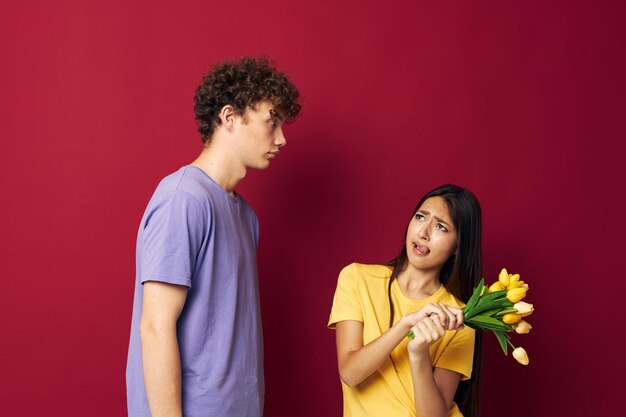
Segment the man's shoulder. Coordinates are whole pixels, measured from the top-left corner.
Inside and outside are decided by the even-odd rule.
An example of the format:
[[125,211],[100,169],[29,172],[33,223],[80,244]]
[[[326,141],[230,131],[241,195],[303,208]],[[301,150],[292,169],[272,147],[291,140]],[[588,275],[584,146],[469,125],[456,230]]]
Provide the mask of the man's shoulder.
[[176,171],[164,177],[160,182],[157,189],[162,189],[165,191],[180,190],[182,191],[193,192],[197,190],[203,190],[207,188],[207,178],[206,174],[198,172],[198,170],[190,166],[184,166]]
[[154,198],[159,199],[168,196],[188,195],[203,203],[210,202],[212,196],[216,191],[212,185],[209,178],[205,174],[190,166],[183,166],[182,168],[166,176],[160,181],[154,193]]

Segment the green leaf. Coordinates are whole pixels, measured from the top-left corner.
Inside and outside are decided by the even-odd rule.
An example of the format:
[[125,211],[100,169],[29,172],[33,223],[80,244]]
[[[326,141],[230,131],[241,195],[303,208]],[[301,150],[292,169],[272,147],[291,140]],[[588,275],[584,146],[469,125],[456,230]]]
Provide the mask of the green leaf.
[[512,307],[508,308],[504,308],[499,311],[496,315],[496,316],[500,317],[506,314],[511,313],[517,313],[517,309],[516,309]]
[[464,324],[475,330],[482,330],[478,325],[471,322],[465,322]]
[[484,314],[484,312],[492,310],[497,308],[498,309],[512,307],[512,303],[507,299],[498,299],[490,301],[486,303],[480,303],[472,311],[465,315],[465,320],[470,319],[475,316]]
[[476,315],[468,321],[478,324],[480,327],[485,328],[499,330],[505,330],[507,329],[506,325],[499,320],[488,316]]
[[[485,308],[485,304],[497,300],[506,300],[506,290],[502,290],[490,293],[486,293],[482,296],[476,299],[474,305],[470,308],[464,309],[465,315],[470,317],[478,314],[483,311],[493,308]],[[485,287],[487,291],[488,289]]]
[[493,332],[497,338],[500,345],[505,355],[508,355],[508,349],[509,337],[505,332],[501,331],[493,331]]
[[512,307],[512,303],[507,299],[496,299],[483,304],[481,304],[481,311],[488,311],[495,308],[508,308]]
[[493,317],[495,315],[501,311],[503,309],[501,308],[495,308],[490,310],[481,312],[480,315]]
[[496,299],[502,298],[506,298],[507,291],[505,290],[500,290],[498,291],[492,292],[484,295],[481,299],[481,303],[492,301]]
[[485,278],[481,279],[479,283],[474,289],[472,294],[465,307],[462,309],[465,313],[471,310],[476,304],[484,287],[484,279]]

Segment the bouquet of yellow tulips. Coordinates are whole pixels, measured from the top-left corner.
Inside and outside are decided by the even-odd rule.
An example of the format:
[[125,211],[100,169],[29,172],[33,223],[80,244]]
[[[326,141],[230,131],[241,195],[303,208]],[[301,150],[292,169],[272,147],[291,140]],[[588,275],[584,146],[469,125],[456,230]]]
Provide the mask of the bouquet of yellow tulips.
[[522,318],[529,316],[534,310],[533,305],[522,301],[528,290],[528,285],[521,280],[519,274],[510,274],[503,268],[497,281],[487,288],[482,280],[474,290],[466,306],[462,309],[464,313],[464,323],[472,328],[493,331],[499,342],[504,354],[508,355],[508,347],[513,348],[512,355],[520,364],[527,365],[530,361],[524,348],[513,346],[508,332],[514,331],[519,334],[528,334],[533,327]]

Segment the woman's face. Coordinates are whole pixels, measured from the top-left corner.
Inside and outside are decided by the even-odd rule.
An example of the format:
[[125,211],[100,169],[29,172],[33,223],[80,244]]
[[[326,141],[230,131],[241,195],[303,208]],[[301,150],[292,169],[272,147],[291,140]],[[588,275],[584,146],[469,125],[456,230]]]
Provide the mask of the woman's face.
[[432,270],[441,269],[450,256],[455,252],[458,238],[458,234],[449,214],[446,202],[442,197],[435,196],[427,199],[417,211],[409,224],[406,239],[406,247],[409,265],[420,270]]

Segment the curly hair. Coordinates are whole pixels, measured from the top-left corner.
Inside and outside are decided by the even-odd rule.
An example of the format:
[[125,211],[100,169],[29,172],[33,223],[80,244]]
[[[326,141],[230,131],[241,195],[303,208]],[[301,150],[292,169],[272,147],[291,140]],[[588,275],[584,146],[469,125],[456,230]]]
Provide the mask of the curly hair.
[[238,113],[243,115],[248,106],[253,106],[260,101],[267,99],[272,102],[276,110],[284,116],[286,121],[293,122],[301,110],[301,106],[298,101],[299,93],[297,89],[285,75],[277,71],[267,57],[256,58],[244,57],[238,61],[229,61],[216,64],[202,80],[195,93],[194,112],[202,142],[206,144],[212,136],[216,127],[221,123],[219,116],[221,109],[226,105],[232,105]]

